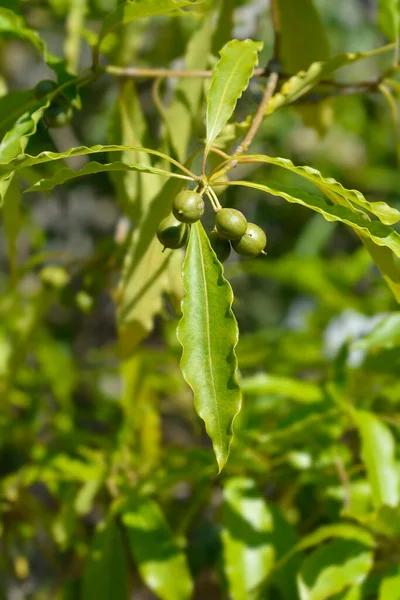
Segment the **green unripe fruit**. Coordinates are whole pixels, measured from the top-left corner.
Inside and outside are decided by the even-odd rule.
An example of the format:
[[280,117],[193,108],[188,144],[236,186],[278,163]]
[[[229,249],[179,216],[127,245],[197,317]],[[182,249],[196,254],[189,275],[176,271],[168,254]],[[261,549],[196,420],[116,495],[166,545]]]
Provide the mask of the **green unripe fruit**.
[[172,209],[174,216],[181,222],[190,224],[194,223],[200,219],[204,212],[204,202],[200,194],[190,190],[186,190],[179,193],[174,199]]
[[45,122],[48,127],[57,128],[63,127],[70,123],[72,119],[73,113],[73,109],[68,103],[64,102],[52,102],[46,110],[44,114],[44,118]]
[[35,86],[34,90],[34,94],[37,99],[39,99],[53,92],[57,89],[58,86],[56,82],[52,80],[42,80]]
[[223,263],[228,259],[231,253],[231,245],[229,240],[221,238],[217,231],[212,231],[209,235],[210,243],[219,261]]
[[240,240],[235,241],[232,243],[233,247],[238,254],[244,257],[257,257],[264,251],[267,241],[266,235],[262,229],[253,223],[248,223],[246,231]]
[[177,249],[183,247],[187,242],[189,234],[189,229],[188,225],[177,220],[173,215],[170,215],[162,220],[157,231],[157,235],[158,239],[164,248]]
[[229,240],[238,240],[244,235],[247,225],[247,221],[244,215],[239,211],[234,209],[222,208],[217,212],[216,219],[216,228],[220,236]]

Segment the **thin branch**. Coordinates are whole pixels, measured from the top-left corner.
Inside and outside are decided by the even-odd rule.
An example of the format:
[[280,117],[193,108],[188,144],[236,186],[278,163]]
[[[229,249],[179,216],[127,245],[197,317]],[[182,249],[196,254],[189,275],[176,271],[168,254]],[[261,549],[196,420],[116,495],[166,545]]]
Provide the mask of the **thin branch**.
[[[104,71],[113,75],[122,77],[143,78],[212,78],[212,70],[184,70],[166,69],[131,67],[121,67],[110,65],[105,67],[104,66]],[[253,76],[265,76],[263,68],[254,69]]]
[[233,155],[236,156],[246,153],[256,134],[263,120],[270,101],[277,87],[279,76],[278,72],[272,71],[268,79],[267,85],[258,109],[247,134],[241,144],[237,148]]

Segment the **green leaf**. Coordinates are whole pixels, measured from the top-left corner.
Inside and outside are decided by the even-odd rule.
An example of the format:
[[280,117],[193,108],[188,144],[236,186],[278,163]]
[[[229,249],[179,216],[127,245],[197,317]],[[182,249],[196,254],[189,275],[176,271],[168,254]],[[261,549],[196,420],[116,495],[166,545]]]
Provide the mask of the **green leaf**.
[[338,523],[319,527],[317,530],[306,536],[298,543],[292,551],[296,551],[305,550],[318,545],[325,541],[333,538],[337,538],[356,541],[365,546],[372,548],[376,546],[374,538],[370,533],[351,523]]
[[137,229],[133,234],[124,262],[123,271],[119,287],[117,300],[118,306],[117,315],[121,354],[124,358],[128,358],[136,348],[138,343],[144,339],[153,328],[154,316],[159,313],[162,307],[162,294],[168,290],[170,286],[168,271],[173,252],[169,249],[162,253],[162,247],[155,235],[160,221],[169,211],[173,197],[182,189],[182,182],[175,180],[170,180],[166,184],[149,204],[146,212]]
[[[199,78],[181,79],[176,86],[174,100],[167,110],[165,122],[171,146],[174,150],[179,160],[185,161],[189,142],[192,135],[193,126],[200,113],[204,87],[204,82]],[[188,45],[185,58],[185,69],[190,70],[202,70],[207,69],[214,28],[214,16],[211,10],[203,21],[201,26],[194,33]]]
[[272,98],[267,108],[266,115],[271,114],[280,108],[300,98],[308,92],[320,81],[343,67],[358,61],[369,58],[394,49],[394,43],[366,52],[349,53],[345,53],[337,55],[326,62],[313,62],[306,71],[301,71],[286,81],[278,92]]
[[123,171],[127,172],[132,171],[138,171],[162,176],[187,180],[191,181],[191,178],[179,173],[175,173],[147,165],[142,163],[132,164],[128,164],[121,162],[115,162],[104,164],[99,163],[95,161],[91,161],[79,170],[67,168],[63,168],[59,170],[50,178],[40,180],[30,187],[27,191],[50,191],[56,187],[81,176],[90,175],[102,172]]
[[123,600],[129,598],[128,573],[128,566],[120,530],[118,526],[114,520],[109,519],[99,525],[93,539],[84,569],[82,596],[83,600],[111,600],[115,598]]
[[67,34],[64,46],[65,54],[67,62],[67,69],[72,73],[76,73],[79,66],[80,48],[82,30],[84,26],[85,17],[87,10],[87,0],[70,0],[69,5],[69,10],[66,25],[66,34]]
[[[296,73],[302,69],[308,68],[315,60],[327,60],[330,56],[329,42],[324,26],[312,0],[276,0],[280,31],[279,57],[285,73]],[[324,132],[329,124],[331,112],[329,106],[326,102],[310,106],[305,105],[297,108],[305,124],[314,127],[319,131]]]
[[160,15],[168,15],[176,13],[180,9],[186,6],[194,4],[193,0],[131,0],[120,5],[115,12],[108,14],[103,21],[98,43],[99,45],[106,35],[119,26],[128,24],[134,20]]
[[263,47],[263,43],[250,40],[239,41],[233,39],[223,47],[220,53],[221,58],[214,69],[211,84],[207,97],[207,106],[206,125],[207,131],[206,144],[209,149],[231,116],[238,100],[248,85],[254,69],[258,64],[258,53]]
[[373,565],[373,556],[370,550],[357,541],[341,539],[332,541],[316,550],[305,559],[298,575],[298,587],[301,600],[325,600],[351,587],[360,585],[366,578]]
[[231,308],[233,300],[232,289],[223,276],[223,268],[212,249],[208,238],[200,222],[192,226],[183,271],[183,280],[186,294],[182,303],[183,316],[178,327],[178,338],[183,347],[181,370],[187,382],[193,390],[196,411],[205,422],[207,433],[211,437],[220,472],[226,463],[233,434],[233,422],[240,409],[241,403],[241,392],[236,380],[237,362],[235,351],[239,335],[237,323]]
[[266,395],[270,394],[288,397],[301,403],[306,404],[324,401],[324,395],[322,390],[318,385],[300,380],[292,379],[287,377],[271,375],[266,373],[259,373],[241,380],[241,386],[243,393],[250,396],[255,395]]
[[393,312],[382,320],[370,333],[359,340],[353,345],[354,348],[361,349],[371,352],[376,352],[382,349],[392,349],[400,346],[400,312]]
[[391,40],[397,40],[399,35],[400,23],[400,0],[378,0],[378,24],[383,33]]
[[253,481],[242,477],[237,477],[226,481],[223,494],[224,498],[222,517],[223,567],[229,586],[230,597],[234,600],[246,600],[259,597],[256,593],[258,588],[269,575],[274,561],[274,550],[271,540],[270,534],[273,527],[273,519],[268,507]]
[[395,441],[390,429],[377,418],[374,414],[364,411],[354,411],[354,419],[359,431],[361,439],[361,453],[362,459],[366,467],[369,481],[371,486],[374,503],[378,507],[383,505],[396,506],[399,502],[399,483],[398,470],[395,457]]
[[17,251],[16,244],[21,225],[21,219],[20,208],[21,196],[19,184],[15,177],[12,177],[7,190],[5,194],[3,206],[3,216],[4,230],[7,241],[7,246],[10,265],[10,270],[15,281],[17,265]]
[[379,590],[379,595],[378,600],[399,600],[400,596],[400,572],[399,570],[394,574],[385,576],[381,583]]
[[348,225],[358,232],[368,236],[377,246],[384,246],[392,250],[395,255],[400,257],[400,235],[392,228],[382,223],[375,221],[364,220],[362,213],[353,211],[345,206],[340,206],[330,205],[322,198],[318,196],[310,194],[298,188],[272,183],[273,187],[256,183],[244,181],[231,181],[229,185],[239,185],[263,191],[274,196],[280,196],[289,202],[303,205],[323,215],[326,220],[331,221],[338,221]]
[[26,111],[30,102],[32,102],[33,94],[33,90],[25,90],[21,91],[13,91],[9,92],[0,98],[0,140],[13,125],[18,118]]
[[246,161],[248,160],[275,165],[291,171],[313,183],[323,191],[328,190],[345,198],[351,203],[359,206],[378,217],[382,223],[390,225],[396,223],[400,220],[400,212],[396,209],[383,202],[368,202],[361,192],[353,189],[349,190],[343,187],[339,182],[332,178],[326,178],[316,169],[306,166],[296,166],[288,159],[274,157],[270,157],[263,155],[246,155]]
[[398,303],[400,303],[400,269],[396,263],[392,252],[387,248],[378,246],[366,236],[362,234],[358,234],[361,240],[367,249],[373,260],[379,269],[383,277],[393,293]]
[[179,549],[170,531],[163,515],[158,505],[149,498],[132,497],[124,508],[122,514],[122,520],[128,536],[129,545],[140,574],[147,586],[162,600],[191,600],[193,589],[193,585],[185,556]]

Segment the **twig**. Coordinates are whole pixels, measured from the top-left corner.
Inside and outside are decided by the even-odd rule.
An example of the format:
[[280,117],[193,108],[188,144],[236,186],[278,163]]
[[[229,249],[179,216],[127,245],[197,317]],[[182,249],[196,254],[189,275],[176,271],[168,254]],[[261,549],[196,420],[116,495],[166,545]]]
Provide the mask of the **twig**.
[[[212,70],[180,70],[160,68],[123,67],[114,66],[113,64],[102,68],[104,71],[113,75],[122,77],[145,78],[212,78]],[[258,68],[253,71],[253,76],[265,76],[264,69]]]
[[272,71],[269,76],[266,88],[259,106],[250,128],[242,143],[238,146],[233,156],[237,156],[246,153],[256,134],[264,118],[268,106],[277,86],[279,78],[279,75],[277,71]]

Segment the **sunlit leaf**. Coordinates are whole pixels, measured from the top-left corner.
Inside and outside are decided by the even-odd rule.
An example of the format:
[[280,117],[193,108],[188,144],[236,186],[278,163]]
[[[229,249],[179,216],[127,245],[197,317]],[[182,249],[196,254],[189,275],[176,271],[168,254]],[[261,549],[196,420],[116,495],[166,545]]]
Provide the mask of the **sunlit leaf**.
[[378,0],[378,23],[380,28],[389,40],[398,40],[400,24],[400,4],[399,0]]
[[374,503],[378,507],[382,505],[396,506],[399,501],[399,482],[398,469],[395,458],[395,440],[388,426],[372,413],[358,410],[354,412],[354,417],[361,439],[361,451],[362,459],[366,467],[369,481],[372,489]]
[[260,373],[253,376],[247,377],[241,381],[241,386],[243,393],[250,396],[255,395],[259,395],[270,394],[284,396],[305,404],[323,401],[324,397],[323,391],[318,385],[300,380],[292,379],[288,377],[277,376],[265,373]]
[[278,92],[273,97],[267,108],[266,115],[271,114],[280,108],[298,99],[309,91],[320,81],[345,66],[360,60],[372,57],[389,51],[394,48],[394,43],[389,45],[365,52],[347,53],[337,55],[325,62],[315,62],[305,71],[301,71],[286,81]]
[[128,575],[128,565],[120,529],[114,520],[110,519],[100,524],[94,536],[85,565],[83,580],[82,596],[83,600],[111,600],[115,598],[124,600],[129,598]]
[[378,600],[398,600],[400,596],[400,572],[395,573],[390,575],[386,575],[382,581],[379,590],[379,595]]
[[363,220],[361,213],[356,213],[345,206],[337,206],[328,204],[324,199],[318,196],[310,194],[298,188],[275,183],[270,184],[274,187],[247,181],[231,181],[229,185],[238,185],[253,188],[270,194],[274,196],[280,196],[291,203],[297,203],[307,207],[321,214],[329,221],[338,221],[348,225],[354,229],[369,237],[373,242],[379,246],[385,246],[393,251],[396,256],[400,257],[400,235],[393,229],[387,225],[376,221]]
[[211,248],[209,240],[200,222],[197,222],[192,228],[183,270],[184,287],[186,292],[182,306],[183,317],[178,327],[178,338],[183,347],[181,366],[184,377],[194,391],[195,408],[201,418],[205,421],[207,433],[211,438],[220,471],[226,463],[233,434],[233,422],[240,409],[241,403],[241,392],[236,380],[237,361],[235,353],[235,348],[238,341],[238,330],[237,323],[231,308],[233,299],[231,287],[223,275],[223,269]]
[[211,84],[207,97],[207,109],[206,124],[207,132],[206,143],[209,148],[231,116],[238,100],[248,85],[254,69],[258,63],[258,52],[262,50],[263,43],[250,40],[239,41],[233,40],[225,45],[220,52],[221,58],[214,69]]
[[392,224],[397,223],[400,219],[400,212],[386,203],[380,201],[372,202],[368,202],[361,192],[353,189],[351,190],[344,188],[339,182],[332,178],[326,178],[316,169],[306,166],[296,166],[288,159],[264,156],[262,155],[247,155],[245,160],[253,160],[256,162],[266,163],[282,167],[312,182],[323,191],[328,190],[346,198],[351,203],[357,205],[375,215],[385,224]]
[[271,542],[270,534],[273,527],[273,519],[266,503],[252,480],[238,477],[226,481],[224,488],[224,500],[222,516],[223,567],[228,582],[230,595],[233,600],[247,600],[253,597],[257,589],[269,575],[274,559],[274,548]]
[[361,584],[366,578],[373,565],[373,554],[369,549],[360,543],[352,540],[341,539],[332,541],[316,550],[305,559],[298,575],[298,587],[301,600],[325,600],[353,586]]
[[122,521],[127,533],[129,546],[141,576],[146,585],[162,600],[190,600],[192,596],[193,586],[188,566],[184,555],[180,550],[171,533],[159,507],[153,500],[146,498],[132,497],[122,511]]
[[47,179],[41,179],[26,191],[34,191],[38,190],[45,191],[50,191],[57,186],[79,177],[103,172],[120,171],[137,171],[174,178],[191,180],[191,178],[179,173],[175,173],[140,163],[136,164],[128,164],[120,162],[114,162],[106,164],[102,164],[92,160],[79,170],[67,168],[63,168],[59,170],[51,177]]

